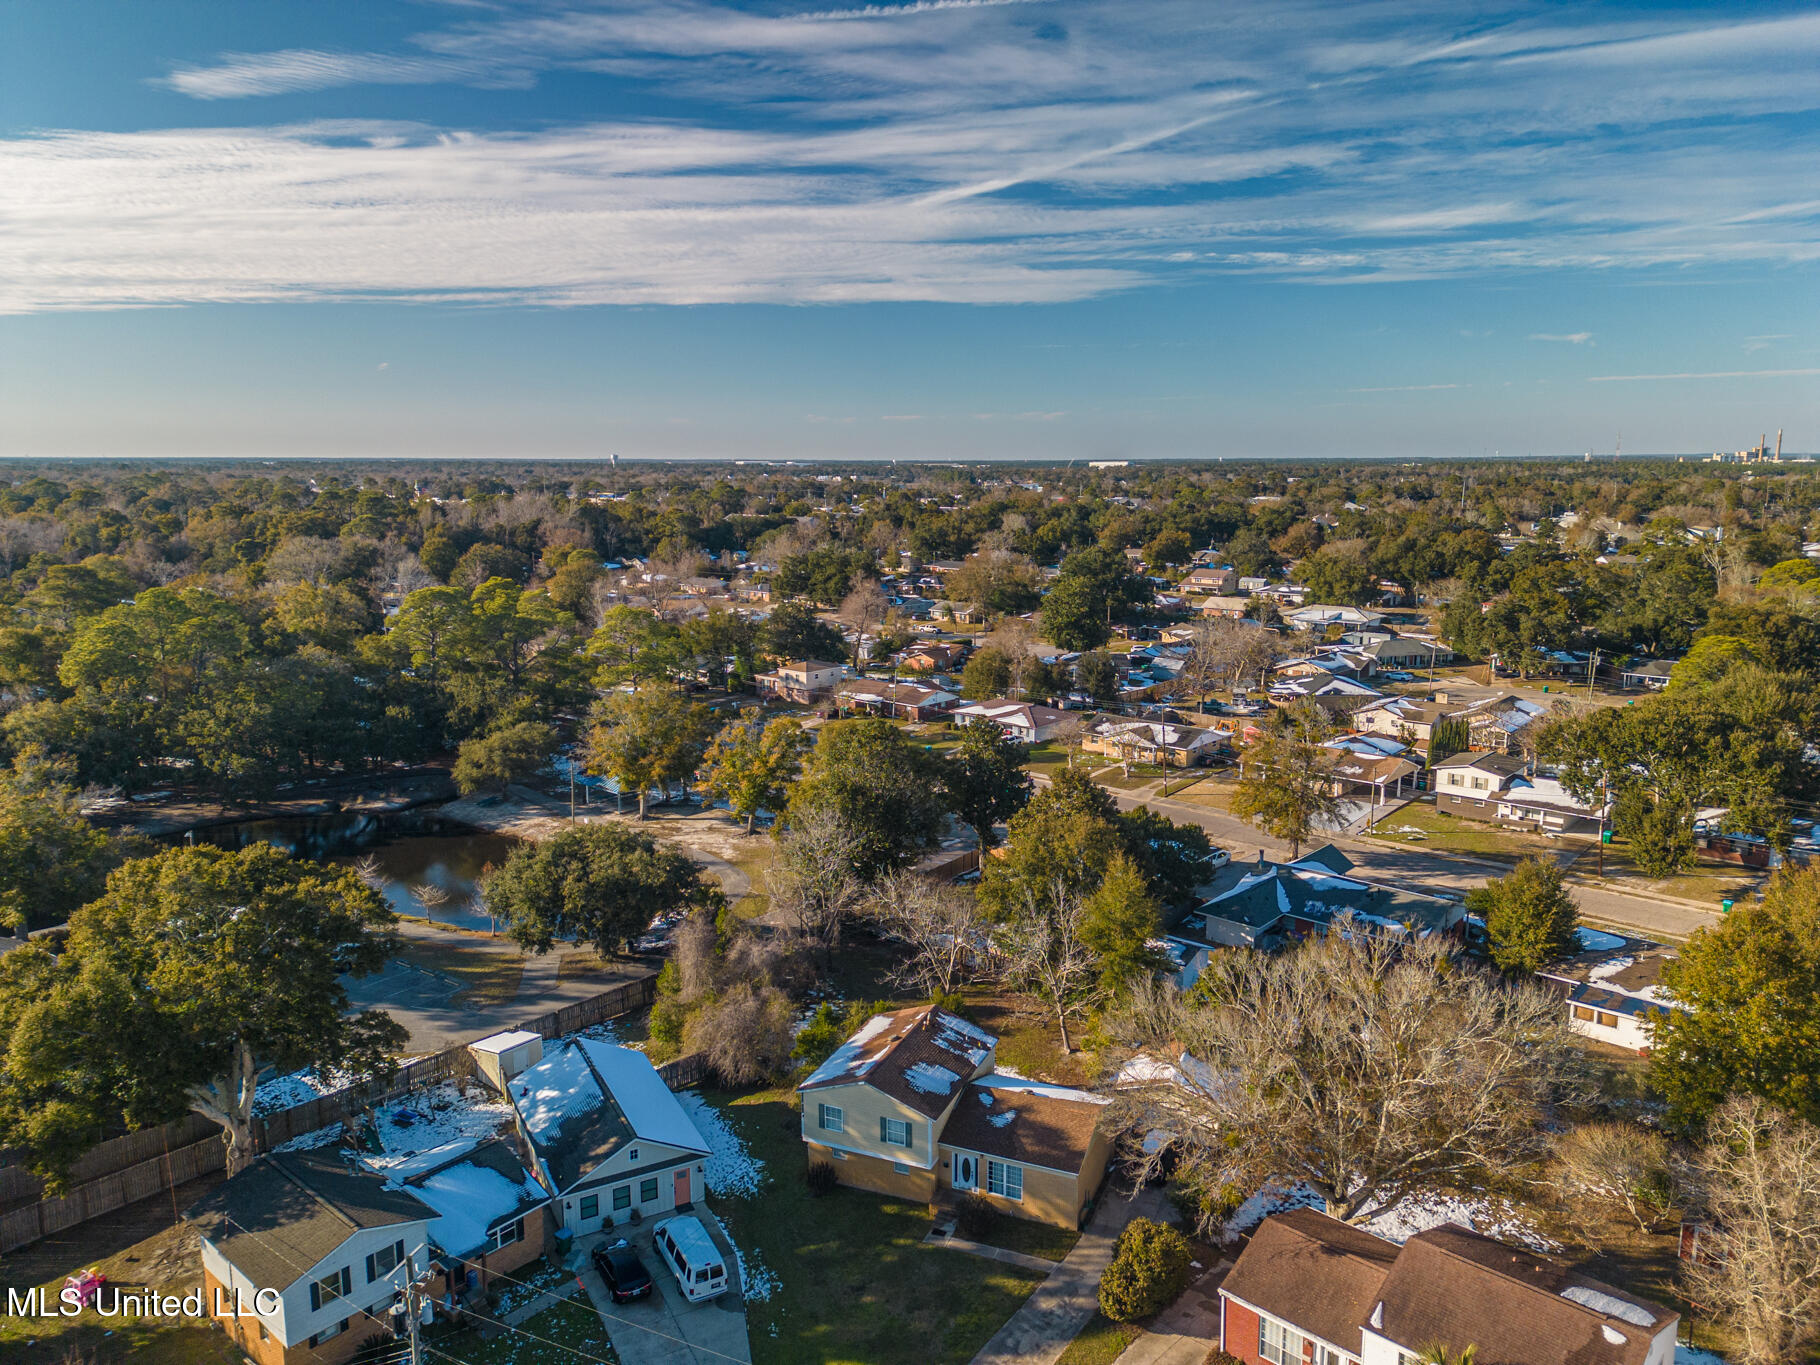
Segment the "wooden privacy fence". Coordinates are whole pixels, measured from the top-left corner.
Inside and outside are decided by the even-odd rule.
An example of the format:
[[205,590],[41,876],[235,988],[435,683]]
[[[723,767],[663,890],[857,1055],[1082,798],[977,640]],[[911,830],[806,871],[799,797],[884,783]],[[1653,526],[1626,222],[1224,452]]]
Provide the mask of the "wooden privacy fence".
[[65,1197],[45,1199],[0,1215],[0,1255],[9,1251],[224,1168],[227,1147],[217,1136],[121,1169],[101,1178],[74,1185]]
[[[169,1124],[124,1135],[91,1149],[72,1166],[69,1192],[61,1198],[42,1199],[42,1183],[18,1166],[0,1167],[1,1208],[22,1198],[35,1200],[0,1215],[0,1255],[225,1167],[226,1148],[218,1126],[195,1114]],[[253,1119],[254,1148],[261,1152],[301,1135],[355,1117],[364,1109],[429,1085],[474,1074],[472,1055],[464,1044],[403,1064],[391,1076],[368,1087],[337,1091]],[[647,1006],[655,998],[656,975],[652,973],[515,1026],[548,1038],[570,1033]],[[659,1068],[672,1090],[698,1084],[702,1074],[702,1057],[691,1054]]]

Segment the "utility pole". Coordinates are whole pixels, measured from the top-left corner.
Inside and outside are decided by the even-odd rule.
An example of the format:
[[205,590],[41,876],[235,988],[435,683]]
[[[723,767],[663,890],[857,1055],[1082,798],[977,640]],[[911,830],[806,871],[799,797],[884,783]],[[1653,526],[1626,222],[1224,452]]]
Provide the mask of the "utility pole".
[[423,1301],[421,1287],[415,1270],[414,1257],[407,1255],[406,1263],[407,1277],[404,1292],[404,1307],[407,1326],[410,1365],[423,1365],[424,1360],[421,1336],[421,1324]]
[[1596,646],[1591,652],[1589,661],[1588,690],[1589,701],[1594,697],[1594,682],[1598,665],[1600,651]]

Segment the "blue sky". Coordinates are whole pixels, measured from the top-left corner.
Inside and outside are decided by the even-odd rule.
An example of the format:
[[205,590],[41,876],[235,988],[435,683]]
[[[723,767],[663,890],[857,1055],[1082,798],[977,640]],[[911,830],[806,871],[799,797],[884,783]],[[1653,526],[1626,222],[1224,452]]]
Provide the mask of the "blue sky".
[[1820,12],[1810,5],[1599,5],[1209,0],[924,0],[893,4],[412,0],[391,4],[8,0],[0,30],[0,454],[1060,457],[1541,454],[1728,449],[1785,426],[1791,449],[1820,450]]

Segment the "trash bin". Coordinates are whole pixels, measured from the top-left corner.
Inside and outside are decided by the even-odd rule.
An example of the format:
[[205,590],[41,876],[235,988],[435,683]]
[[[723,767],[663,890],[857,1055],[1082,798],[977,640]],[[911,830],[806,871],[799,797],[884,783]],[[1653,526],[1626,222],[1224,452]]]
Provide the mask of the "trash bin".
[[1721,904],[1722,913],[1728,914],[1733,908],[1734,902],[1732,898],[1727,897],[1722,899]]

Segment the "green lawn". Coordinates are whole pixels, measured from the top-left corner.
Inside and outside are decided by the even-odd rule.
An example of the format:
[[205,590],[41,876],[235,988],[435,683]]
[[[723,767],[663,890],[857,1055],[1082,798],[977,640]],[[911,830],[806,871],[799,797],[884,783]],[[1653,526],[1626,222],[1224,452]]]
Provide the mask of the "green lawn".
[[977,1239],[986,1244],[1046,1260],[1059,1262],[1071,1251],[1080,1238],[1080,1232],[1026,1219],[1000,1216],[986,1235]]
[[579,1365],[585,1361],[615,1362],[619,1359],[611,1347],[608,1332],[592,1306],[580,1299],[555,1304],[511,1330],[495,1330],[487,1337],[467,1327],[446,1333],[426,1332],[425,1345],[467,1365]]
[[1142,1333],[1142,1329],[1134,1324],[1116,1323],[1097,1312],[1059,1357],[1056,1365],[1111,1365]]
[[1053,774],[1053,772],[1068,766],[1071,751],[1068,747],[1048,741],[1030,747],[1025,766],[1035,772]]
[[[1390,843],[1408,843],[1424,849],[1514,863],[1527,856],[1551,856],[1586,841],[1565,839],[1555,840],[1466,819],[1434,810],[1433,806],[1420,802],[1407,805],[1380,819],[1367,833]],[[1422,837],[1411,835],[1410,830],[1418,831]]]
[[728,860],[747,875],[751,883],[751,890],[733,905],[733,912],[741,918],[758,918],[768,911],[770,904],[767,876],[776,856],[776,844],[773,838],[761,834],[740,842],[736,856]]
[[1668,879],[1650,879],[1638,870],[1631,858],[1627,840],[1616,838],[1603,849],[1603,874],[1600,870],[1599,852],[1591,847],[1574,862],[1572,870],[1576,877],[1590,879],[1602,877],[1621,890],[1626,883],[1640,882],[1658,894],[1705,902],[1717,910],[1719,901],[1727,897],[1741,900],[1752,892],[1766,874],[1757,870],[1720,863],[1704,863]]
[[789,1091],[766,1091],[741,1096],[709,1095],[769,1170],[759,1195],[752,1199],[716,1199],[715,1205],[744,1254],[758,1259],[780,1282],[770,1299],[748,1304],[748,1325],[755,1365],[965,1365],[1021,1304],[1041,1277],[1036,1274],[923,1243],[931,1222],[926,1206],[845,1189],[813,1199],[803,1184],[804,1159],[796,1113],[786,1103]]

